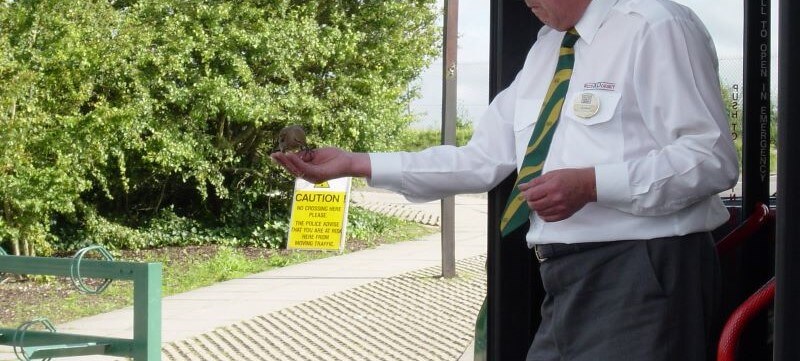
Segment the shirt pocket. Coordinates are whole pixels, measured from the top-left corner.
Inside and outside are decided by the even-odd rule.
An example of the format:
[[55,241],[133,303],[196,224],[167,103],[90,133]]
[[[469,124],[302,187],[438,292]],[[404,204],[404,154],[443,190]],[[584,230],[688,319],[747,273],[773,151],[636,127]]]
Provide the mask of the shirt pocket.
[[[605,123],[611,120],[614,116],[621,98],[621,94],[616,92],[602,91],[579,91],[567,95],[567,103],[563,109],[564,115],[579,124],[590,126]],[[595,97],[597,104],[597,109],[595,114],[591,115],[587,114],[585,109],[576,113],[576,105],[581,104],[584,97]]]
[[517,132],[527,130],[532,132],[533,127],[537,120],[544,98],[525,99],[521,98],[516,100],[514,116],[514,131]]
[[516,100],[514,116],[514,122],[515,150],[517,158],[517,169],[521,167],[522,162],[542,105],[544,98],[520,98]]

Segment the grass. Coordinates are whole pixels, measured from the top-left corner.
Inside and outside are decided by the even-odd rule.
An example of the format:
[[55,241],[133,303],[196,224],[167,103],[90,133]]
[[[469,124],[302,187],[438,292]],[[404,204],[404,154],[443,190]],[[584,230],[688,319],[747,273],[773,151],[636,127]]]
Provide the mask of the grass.
[[[139,262],[161,262],[163,267],[162,290],[163,297],[211,285],[218,282],[238,278],[272,269],[337,255],[335,252],[262,249],[254,248],[232,248],[221,246],[194,246],[190,247],[172,247],[149,250],[128,251],[115,255],[115,259]],[[114,281],[101,295],[84,295],[75,290],[68,278],[38,276],[22,282],[11,281],[0,285],[0,327],[14,327],[33,318],[45,316],[55,324],[110,311],[132,305],[132,281]],[[379,245],[414,239],[433,232],[432,228],[394,218],[359,210],[354,212],[369,230],[356,235],[352,234],[345,247],[345,254]]]

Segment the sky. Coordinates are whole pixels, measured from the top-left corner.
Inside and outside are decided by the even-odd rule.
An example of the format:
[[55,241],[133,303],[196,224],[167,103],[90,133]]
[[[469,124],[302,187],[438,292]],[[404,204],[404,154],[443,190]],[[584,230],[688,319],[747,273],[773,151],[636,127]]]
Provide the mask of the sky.
[[[489,0],[459,0],[458,74],[457,99],[459,115],[476,123],[488,105],[489,37]],[[693,9],[705,24],[714,41],[720,61],[720,75],[724,83],[741,83],[742,62],[743,14],[743,0],[674,0]],[[419,119],[414,126],[421,128],[441,128],[442,60],[437,58],[423,73],[417,83],[422,97],[412,102],[411,109]],[[772,1],[772,41],[773,69],[777,69],[776,63],[777,43],[777,1]],[[777,80],[772,81],[773,92],[777,87]],[[773,71],[774,78],[778,71]]]

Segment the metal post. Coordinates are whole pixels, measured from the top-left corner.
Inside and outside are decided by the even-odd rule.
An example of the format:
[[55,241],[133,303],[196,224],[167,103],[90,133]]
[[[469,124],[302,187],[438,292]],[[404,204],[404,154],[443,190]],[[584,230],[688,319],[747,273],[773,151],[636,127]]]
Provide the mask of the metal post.
[[[443,75],[442,144],[447,145],[456,145],[456,127],[457,109],[456,105],[457,91],[457,48],[458,26],[458,0],[446,0],[445,11]],[[451,196],[442,199],[441,206],[442,264],[442,276],[446,278],[455,277],[455,198]]]
[[[487,243],[488,280],[487,289],[487,360],[523,360],[540,321],[537,304],[541,303],[544,295],[542,288],[536,260],[531,250],[527,248],[524,236],[528,228],[524,226],[507,237],[502,239],[499,225],[504,207],[515,181],[516,174],[512,174],[489,193],[488,202]],[[522,1],[491,0],[490,67],[490,98],[494,97],[511,83],[521,67],[541,25]]]
[[[770,161],[770,115],[771,111],[770,62],[771,48],[770,43],[771,33],[770,0],[744,1],[744,51],[745,49],[743,111],[744,115],[742,144],[743,184],[741,217],[745,219],[751,214],[759,202],[769,205]],[[769,242],[771,235],[768,230],[763,230],[751,238],[742,248],[739,254],[740,264],[739,281],[742,301],[770,278],[772,267],[772,246]],[[766,315],[760,315],[748,326],[738,351],[742,359],[764,360],[772,358],[768,345],[769,331],[769,323]]]
[[768,204],[769,199],[770,155],[770,121],[771,105],[770,80],[771,32],[770,0],[759,0],[744,2],[744,62],[742,152],[743,179],[741,220],[746,219],[758,203]]
[[161,288],[162,268],[160,263],[148,263],[143,273],[139,272],[134,279],[134,331],[135,349],[134,360],[151,361],[160,361],[161,337]]
[[800,207],[800,167],[800,144],[797,140],[800,135],[800,113],[797,106],[800,96],[796,86],[800,81],[800,72],[796,67],[800,62],[800,51],[796,46],[792,47],[792,37],[800,33],[800,25],[793,16],[800,11],[797,0],[781,0],[779,6],[779,62],[780,76],[779,80],[778,165],[778,191],[776,261],[777,292],[775,302],[775,327],[774,360],[779,361],[800,360],[800,347],[797,343],[800,338],[800,283]]
[[771,105],[770,82],[771,29],[770,0],[744,1],[744,48],[745,52],[744,73],[744,92],[743,107],[744,113],[743,136],[743,206],[742,219],[746,219],[759,202],[768,204],[769,198],[770,152],[770,119]]

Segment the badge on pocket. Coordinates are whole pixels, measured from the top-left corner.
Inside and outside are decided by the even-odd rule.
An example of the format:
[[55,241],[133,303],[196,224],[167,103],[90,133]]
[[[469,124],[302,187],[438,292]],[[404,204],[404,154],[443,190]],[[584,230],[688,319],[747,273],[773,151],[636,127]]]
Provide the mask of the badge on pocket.
[[574,114],[579,117],[585,119],[590,118],[594,116],[599,112],[600,108],[600,100],[598,96],[593,93],[588,92],[584,92],[577,95],[574,102],[573,106]]

